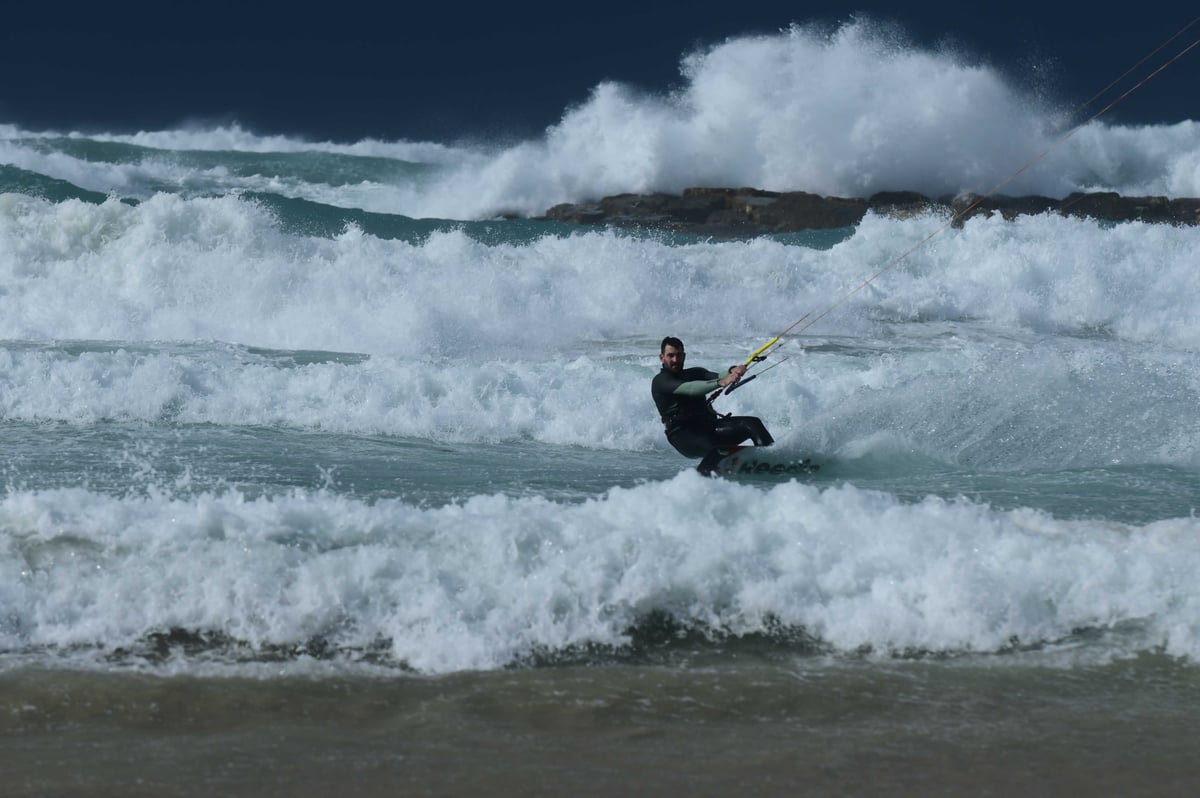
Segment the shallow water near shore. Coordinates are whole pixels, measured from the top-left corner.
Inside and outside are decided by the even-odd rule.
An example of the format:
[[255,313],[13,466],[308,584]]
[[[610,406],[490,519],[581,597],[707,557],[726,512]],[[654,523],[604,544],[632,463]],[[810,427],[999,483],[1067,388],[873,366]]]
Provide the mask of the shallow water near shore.
[[860,790],[914,796],[936,792],[1059,795],[1071,789],[1100,794],[1188,795],[1200,771],[1190,754],[1200,739],[1200,726],[1192,712],[1200,687],[1191,669],[1155,656],[1118,664],[1062,666],[1069,652],[1018,668],[989,660],[831,664],[736,647],[655,664],[549,667],[435,677],[367,678],[329,673],[320,678],[229,679],[9,671],[0,680],[6,744],[1,758],[8,795],[327,795],[331,789],[360,795],[523,794],[613,795],[626,790],[674,789],[711,796],[749,789],[761,794],[842,795]]

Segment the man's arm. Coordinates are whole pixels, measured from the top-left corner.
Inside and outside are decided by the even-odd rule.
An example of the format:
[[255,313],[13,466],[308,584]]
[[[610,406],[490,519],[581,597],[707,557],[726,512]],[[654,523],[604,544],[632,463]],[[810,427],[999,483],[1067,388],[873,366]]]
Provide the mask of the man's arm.
[[710,372],[713,378],[698,380],[682,381],[670,392],[675,395],[688,396],[705,395],[711,391],[716,390],[719,386],[719,382],[718,375]]
[[719,374],[705,370],[703,379],[684,380],[679,378],[674,378],[677,382],[670,388],[669,392],[675,395],[684,396],[691,396],[704,395],[719,388],[725,387],[740,378],[745,369],[741,366],[736,366]]

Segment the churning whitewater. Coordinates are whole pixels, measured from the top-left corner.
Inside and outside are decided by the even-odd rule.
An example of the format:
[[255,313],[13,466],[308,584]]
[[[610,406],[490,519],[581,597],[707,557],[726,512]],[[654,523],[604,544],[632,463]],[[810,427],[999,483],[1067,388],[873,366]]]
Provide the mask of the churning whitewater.
[[[796,27],[772,36],[736,38],[685,57],[678,90],[657,95],[606,82],[537,140],[505,145],[369,141],[337,143],[255,135],[237,126],[118,134],[0,128],[0,614],[0,667],[69,665],[209,673],[412,670],[431,673],[623,655],[662,626],[708,641],[765,640],[782,651],[848,657],[992,657],[998,665],[1096,663],[1158,650],[1191,664],[1199,657],[1200,445],[1194,419],[1200,392],[1199,229],[1059,217],[977,218],[941,233],[776,354],[780,365],[716,406],[764,417],[781,456],[814,457],[822,470],[799,478],[703,480],[666,444],[648,392],[662,335],[682,336],[694,364],[723,368],[742,359],[801,313],[824,310],[947,220],[867,216],[856,229],[731,241],[588,229],[511,217],[617,192],[742,185],[850,196],[905,189],[935,195],[987,190],[1045,149],[1075,120],[1061,102],[960,53],[918,50],[893,31],[858,21],[833,31]],[[1005,190],[1059,196],[1079,190],[1200,197],[1200,126],[1190,121],[1137,128],[1092,124]]]

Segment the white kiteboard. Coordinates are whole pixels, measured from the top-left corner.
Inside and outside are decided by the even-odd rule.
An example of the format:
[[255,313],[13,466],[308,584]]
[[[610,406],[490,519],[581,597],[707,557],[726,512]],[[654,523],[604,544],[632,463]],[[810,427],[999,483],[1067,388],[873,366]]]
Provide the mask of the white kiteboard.
[[819,465],[815,464],[808,458],[798,459],[782,451],[772,452],[766,447],[737,446],[715,464],[712,474],[728,477],[764,477],[773,478],[799,476],[813,473],[819,469]]

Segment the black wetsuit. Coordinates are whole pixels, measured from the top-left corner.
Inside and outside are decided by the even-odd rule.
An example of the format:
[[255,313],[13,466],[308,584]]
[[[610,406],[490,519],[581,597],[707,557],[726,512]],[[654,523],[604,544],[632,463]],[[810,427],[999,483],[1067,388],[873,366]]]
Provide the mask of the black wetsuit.
[[720,450],[738,445],[749,437],[756,446],[769,446],[774,440],[759,418],[750,416],[721,416],[714,411],[707,399],[707,394],[718,389],[718,381],[724,377],[700,367],[687,368],[677,375],[664,368],[652,380],[652,395],[663,422],[668,440],[683,456],[703,458],[697,469],[708,474],[725,453]]

